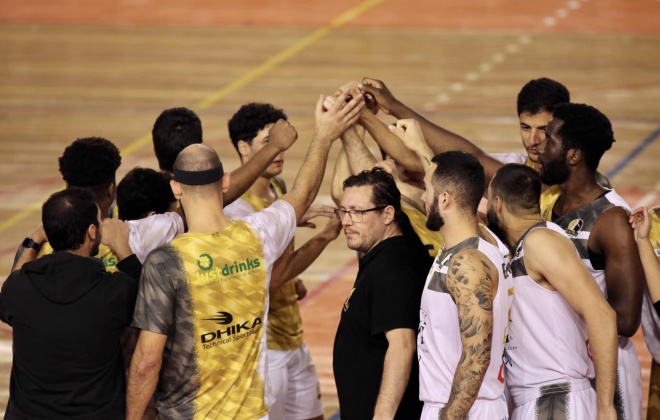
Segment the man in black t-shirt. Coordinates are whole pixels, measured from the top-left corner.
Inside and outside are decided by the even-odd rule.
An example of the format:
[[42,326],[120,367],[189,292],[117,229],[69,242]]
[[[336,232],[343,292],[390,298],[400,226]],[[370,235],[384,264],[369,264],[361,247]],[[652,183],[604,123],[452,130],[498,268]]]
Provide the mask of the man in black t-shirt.
[[426,275],[433,262],[402,209],[400,194],[391,175],[379,169],[373,169],[348,178],[344,183],[344,193],[337,214],[343,224],[348,247],[359,252],[361,256],[356,282],[344,304],[334,344],[333,366],[342,420],[381,418],[411,419],[420,417],[422,404],[419,400],[418,366],[416,352],[416,333],[418,328],[420,301]]

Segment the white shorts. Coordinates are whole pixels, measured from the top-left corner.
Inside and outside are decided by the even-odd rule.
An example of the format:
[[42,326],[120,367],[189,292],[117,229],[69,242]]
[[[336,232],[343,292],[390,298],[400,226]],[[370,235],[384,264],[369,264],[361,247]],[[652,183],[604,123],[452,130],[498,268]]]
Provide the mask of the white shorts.
[[271,390],[271,394],[275,399],[269,410],[270,420],[305,420],[323,415],[323,407],[321,398],[320,387],[315,366],[304,342],[298,349],[289,351],[281,351],[268,349],[267,353],[268,359],[268,374]]
[[619,337],[618,354],[617,384],[615,392],[615,399],[614,403],[618,416],[627,420],[642,420],[642,391],[641,370],[637,353],[633,344],[629,338]]
[[[540,385],[542,386],[525,393],[526,402],[514,407],[511,420],[528,420],[532,419],[545,420],[592,420],[597,418],[596,394],[588,379]],[[527,399],[532,393],[536,394],[535,398]]]
[[[476,401],[470,410],[466,419],[471,420],[480,420],[484,419],[493,420],[508,420],[509,418],[507,404],[504,395],[500,399],[491,401],[483,400]],[[437,404],[430,405],[425,402],[422,412],[420,420],[438,420],[440,411],[444,408],[444,404],[436,405]]]

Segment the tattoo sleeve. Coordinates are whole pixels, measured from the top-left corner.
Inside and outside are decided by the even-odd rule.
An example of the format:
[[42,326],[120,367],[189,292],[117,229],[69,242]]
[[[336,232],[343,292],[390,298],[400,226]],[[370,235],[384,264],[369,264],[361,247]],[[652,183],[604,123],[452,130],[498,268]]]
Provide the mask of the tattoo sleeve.
[[441,414],[441,419],[462,419],[466,417],[476,398],[490,363],[493,326],[493,289],[499,280],[497,270],[489,260],[480,252],[476,250],[465,250],[454,256],[450,264],[447,279],[447,287],[457,306],[461,339],[463,351],[455,372],[449,399]]

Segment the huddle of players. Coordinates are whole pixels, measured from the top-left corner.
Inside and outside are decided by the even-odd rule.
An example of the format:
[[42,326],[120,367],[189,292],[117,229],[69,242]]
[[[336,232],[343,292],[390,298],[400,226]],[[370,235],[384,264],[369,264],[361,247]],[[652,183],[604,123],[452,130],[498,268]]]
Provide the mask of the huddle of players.
[[[144,265],[133,326],[142,329],[129,376],[127,418],[141,418],[158,382],[156,405],[160,414],[180,418],[216,415],[220,418],[266,418],[271,401],[263,383],[266,334],[262,327],[271,301],[268,336],[269,359],[277,360],[275,373],[287,372],[276,399],[282,417],[271,414],[273,418],[322,418],[316,375],[302,339],[296,296],[302,293],[295,279],[339,232],[339,223],[333,221],[297,255],[291,246],[295,225],[323,212],[305,214],[318,190],[331,144],[358,121],[398,165],[378,164],[396,177],[411,214],[426,213],[429,227],[443,235],[424,242],[439,251],[423,291],[418,346],[421,398],[425,403],[424,418],[508,418],[504,387],[506,383],[515,418],[641,418],[641,379],[637,357],[629,340],[639,325],[644,279],[632,229],[628,226],[628,205],[613,192],[605,189],[596,171],[600,158],[614,141],[609,120],[591,106],[568,103],[568,92],[556,82],[542,78],[527,84],[518,98],[521,132],[527,155],[507,156],[523,164],[504,165],[468,141],[432,123],[394,98],[382,82],[366,78],[360,85],[341,90],[335,101],[317,103],[315,137],[290,194],[275,177],[281,170],[282,154],[298,137],[279,109],[252,104],[242,108],[244,120],[258,122],[245,132],[229,133],[244,165],[227,177],[215,152],[201,144],[201,124],[189,110],[166,110],[154,125],[154,145],[163,173],[142,169],[133,169],[117,187],[119,217],[129,221],[129,243]],[[493,233],[477,225],[475,197],[482,197],[488,180],[488,221]],[[341,136],[351,170],[365,164],[354,160],[366,155],[348,151],[361,146]],[[388,127],[373,115],[379,109],[399,119],[398,125]],[[107,193],[96,196],[103,218],[111,213]],[[476,282],[456,275],[466,270],[483,274]],[[255,282],[248,286],[235,286],[245,271]],[[110,271],[113,267],[112,253],[99,254]],[[86,144],[101,139],[75,141],[69,152]],[[277,309],[287,330],[277,332]],[[544,103],[543,91],[550,91],[555,103]],[[472,178],[459,176],[466,168],[476,174]],[[252,259],[242,261],[247,243]],[[99,161],[81,151],[82,160]],[[470,231],[469,242],[456,241]],[[450,338],[454,351],[444,351]],[[242,196],[233,208],[225,205]],[[474,341],[486,331],[486,341]],[[178,201],[182,208],[169,213]],[[525,103],[525,94],[537,99]],[[588,380],[595,378],[596,393]],[[305,395],[303,403],[292,397]]]

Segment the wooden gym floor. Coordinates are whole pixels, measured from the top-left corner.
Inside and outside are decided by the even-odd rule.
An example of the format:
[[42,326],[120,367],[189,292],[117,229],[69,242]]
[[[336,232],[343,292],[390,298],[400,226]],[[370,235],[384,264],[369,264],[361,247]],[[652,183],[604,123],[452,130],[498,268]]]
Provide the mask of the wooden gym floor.
[[[39,206],[48,195],[63,187],[56,163],[65,146],[80,137],[99,136],[112,140],[122,151],[123,161],[118,178],[136,165],[156,168],[149,135],[154,120],[163,109],[182,105],[194,109],[203,120],[205,142],[217,149],[227,168],[235,168],[239,163],[228,139],[226,121],[241,104],[251,101],[270,102],[285,109],[299,132],[299,140],[286,155],[285,179],[292,183],[313,131],[313,107],[320,93],[329,94],[345,82],[369,76],[384,80],[396,95],[437,122],[468,137],[489,151],[521,151],[515,107],[516,94],[527,80],[545,76],[561,81],[570,88],[573,101],[593,104],[612,119],[617,141],[601,162],[601,169],[631,205],[660,204],[658,171],[660,124],[660,0],[549,0],[544,2],[456,0],[337,0],[330,2],[248,0],[241,2],[125,0],[110,2],[23,0],[0,0],[0,242],[0,281],[7,277],[17,244],[40,222]],[[331,349],[340,309],[358,268],[341,235],[303,276],[311,294],[301,302],[307,341],[320,373],[327,418],[337,411],[337,403],[331,367]],[[11,358],[11,328],[0,325],[0,407],[6,404]],[[635,339],[647,384],[650,360],[640,331]],[[329,169],[317,202],[329,203]],[[299,244],[314,233],[300,229]]]

